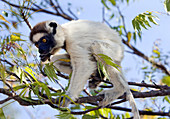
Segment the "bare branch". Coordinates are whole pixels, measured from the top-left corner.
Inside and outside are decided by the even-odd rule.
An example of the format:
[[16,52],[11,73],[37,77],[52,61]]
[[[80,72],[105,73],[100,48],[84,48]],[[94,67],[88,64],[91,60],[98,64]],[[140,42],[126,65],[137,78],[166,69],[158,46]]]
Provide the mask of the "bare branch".
[[119,7],[120,6],[116,6],[117,9],[119,13],[121,18],[122,18],[122,22],[124,27],[124,30],[127,38],[127,32],[126,28],[125,21],[124,17]]
[[129,85],[133,85],[143,87],[151,88],[164,89],[169,89],[170,87],[169,87],[166,85],[159,85],[153,84],[155,85],[151,84],[141,83],[132,82],[128,82]]
[[76,19],[74,20],[78,20],[78,17],[72,12],[70,8],[68,8],[69,13]]
[[0,61],[5,62],[11,66],[12,66],[13,68],[14,64],[5,59],[1,59],[0,57]]
[[[4,94],[10,97],[9,99],[6,99],[0,102],[5,102],[5,100],[7,101],[11,99],[13,99],[20,103],[20,105],[28,106],[31,105],[38,105],[47,104],[51,106],[52,107],[56,108],[58,107],[53,104],[58,104],[58,100],[55,100],[53,97],[51,101],[47,99],[41,101],[39,100],[32,100],[31,102],[24,100],[23,99],[16,95],[12,96],[14,95],[7,89],[0,88],[0,93]],[[157,96],[170,95],[170,89],[168,90],[158,91],[142,92],[133,92],[134,97],[137,98],[153,97]],[[99,96],[95,96],[83,97],[79,98],[76,102],[77,103],[88,103],[96,105],[98,104],[93,102],[101,101],[104,97],[103,95],[97,95]],[[170,116],[170,114],[165,112],[159,112],[143,111],[139,111],[141,115],[155,115],[166,116]],[[76,114],[78,115],[87,113],[91,111],[97,110],[103,107],[100,106],[98,107],[84,111],[75,112],[71,112],[71,114]],[[109,105],[104,108],[108,108],[118,110],[126,111],[130,112],[131,110],[131,109],[119,107],[114,106],[110,105]],[[120,98],[124,98],[124,99],[119,102],[123,102],[125,101],[125,95],[120,97]],[[45,98],[49,98],[48,97],[44,95],[43,97]],[[112,103],[115,104],[117,103]]]
[[9,97],[5,99],[0,101],[0,104],[2,104],[12,99],[12,97]]
[[25,14],[22,12],[21,14],[23,19],[29,28],[31,31],[32,29],[32,27],[28,20],[28,18],[26,18]]
[[158,68],[165,72],[166,74],[170,76],[170,71],[167,70],[165,66],[160,63],[158,63],[151,59],[140,51],[133,46],[128,42],[126,40],[122,39],[122,42],[128,47],[132,50],[133,50],[133,53],[142,58],[151,63]]
[[[143,53],[133,46],[127,41],[123,39],[122,38],[122,42],[133,51],[133,54],[135,54],[140,57],[144,59],[149,62],[155,66],[159,69],[160,69],[168,75],[170,76],[170,71],[168,71],[166,67],[160,63],[155,62],[153,59],[151,59]],[[124,31],[126,35],[127,38],[127,32],[125,24],[125,19],[119,7],[120,6],[116,6],[117,9],[122,19],[122,23],[124,27]]]
[[[170,95],[170,87],[169,89],[163,90],[154,90],[147,92],[133,92],[134,98],[141,98],[154,97],[163,96]],[[75,102],[78,103],[93,103],[98,101],[102,101],[104,97],[104,95],[99,95],[97,96],[93,96],[85,97],[81,97]],[[126,99],[126,96],[124,95],[119,98],[120,99]]]
[[[147,111],[143,111],[139,110],[140,115],[154,115],[165,116],[169,116],[170,118],[170,113],[168,112],[159,112]],[[131,109],[121,107],[115,106],[110,106],[106,107],[111,109],[124,111],[131,112]]]
[[[170,114],[167,112],[157,112],[147,111],[143,111],[139,110],[140,115],[153,115],[166,116],[170,116]],[[103,108],[100,106],[95,108],[94,108],[83,111],[73,112],[72,110],[71,114],[78,115],[80,115],[88,113],[88,112],[97,110]],[[107,108],[121,111],[131,112],[131,109],[127,108],[125,108],[117,106],[109,106],[109,105],[104,108]]]
[[[50,11],[46,10],[45,8],[43,9],[39,9],[40,7],[37,9],[33,7],[31,9],[27,7],[23,6],[23,7],[20,6],[9,2],[5,0],[0,0],[3,2],[7,3],[7,4],[12,6],[16,8],[20,8],[19,9],[21,8],[31,10],[35,12],[41,12],[53,15],[59,16],[67,20],[75,20],[66,14],[64,14],[57,12],[57,13]],[[34,3],[34,5],[35,5],[35,4]],[[38,8],[38,5],[37,6]]]

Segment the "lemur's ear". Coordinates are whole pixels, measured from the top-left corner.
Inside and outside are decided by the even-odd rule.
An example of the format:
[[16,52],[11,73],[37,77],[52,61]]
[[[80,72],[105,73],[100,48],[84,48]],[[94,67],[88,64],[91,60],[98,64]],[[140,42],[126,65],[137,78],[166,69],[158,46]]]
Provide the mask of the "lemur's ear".
[[57,34],[56,33],[57,23],[53,22],[50,22],[49,25],[51,27],[53,27],[53,35]]

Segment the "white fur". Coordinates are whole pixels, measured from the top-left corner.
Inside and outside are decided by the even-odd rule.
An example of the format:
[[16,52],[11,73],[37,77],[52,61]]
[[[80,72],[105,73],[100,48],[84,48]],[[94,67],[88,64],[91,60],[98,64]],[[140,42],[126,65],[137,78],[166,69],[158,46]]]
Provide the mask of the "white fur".
[[[57,34],[54,36],[57,43],[57,48],[59,48],[63,46],[65,41],[66,45],[66,50],[67,52],[70,56],[72,69],[70,67],[62,66],[61,67],[61,62],[55,62],[54,65],[62,71],[66,73],[70,73],[72,71],[72,76],[71,78],[69,87],[66,94],[71,98],[74,100],[76,100],[81,92],[83,90],[84,86],[92,73],[97,69],[97,63],[91,60],[92,57],[96,58],[96,60],[99,59],[95,56],[92,56],[93,52],[95,54],[103,54],[107,55],[112,58],[114,62],[120,65],[124,55],[124,48],[122,44],[121,39],[117,33],[104,24],[98,22],[94,22],[85,20],[79,20],[77,21],[72,21],[68,23],[61,25],[57,25]],[[105,106],[109,104],[120,96],[124,94],[124,92],[127,92],[127,96],[130,101],[131,106],[132,104],[132,109],[134,113],[134,118],[136,119],[140,119],[139,114],[135,104],[134,99],[132,95],[128,86],[128,84],[123,75],[123,74],[113,67],[108,65],[107,67],[110,79],[114,86],[115,87],[109,90],[105,90],[99,94],[105,94],[104,100],[99,103],[99,105]],[[51,61],[53,62],[61,58],[65,58],[65,54],[63,55],[59,55],[57,54],[52,57]],[[70,101],[65,101],[65,102],[64,106],[68,106],[69,102]],[[52,29],[47,25],[47,29],[52,33]],[[51,22],[49,21],[46,23],[48,24]]]
[[33,36],[33,42],[38,42],[40,39],[42,37],[46,34],[44,33],[38,33],[34,35]]

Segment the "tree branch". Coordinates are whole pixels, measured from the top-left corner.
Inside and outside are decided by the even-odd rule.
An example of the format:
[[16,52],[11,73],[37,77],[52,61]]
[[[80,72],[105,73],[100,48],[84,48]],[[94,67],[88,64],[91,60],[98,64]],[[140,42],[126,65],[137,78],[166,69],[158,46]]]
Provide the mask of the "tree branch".
[[167,70],[165,66],[160,63],[155,62],[153,59],[151,59],[140,51],[133,46],[128,42],[126,40],[122,39],[122,42],[128,47],[132,50],[133,50],[133,54],[135,54],[140,57],[151,63],[155,66],[163,71],[168,75],[170,76],[170,71]]
[[[10,97],[9,99],[6,99],[2,101],[0,101],[1,103],[7,101],[11,99],[13,99],[18,102],[21,103],[19,104],[25,106],[34,105],[38,105],[47,104],[51,106],[56,108],[57,107],[53,104],[58,104],[58,100],[55,100],[53,97],[51,101],[47,99],[41,100],[43,101],[30,99],[33,100],[30,102],[25,100],[19,96],[18,95],[14,95],[7,89],[0,88],[0,93],[1,93]],[[166,90],[158,91],[142,92],[133,92],[134,97],[137,98],[139,98],[154,97],[161,96],[170,95],[170,89]],[[94,102],[100,101],[105,97],[102,95],[97,95],[99,96],[95,96],[83,97],[79,98],[76,102],[77,103],[88,103],[96,105],[98,104]],[[155,115],[166,116],[170,116],[170,114],[169,113],[161,112],[142,111],[139,111],[141,115]],[[111,106],[113,105],[109,105],[104,108],[107,108],[119,110],[126,111],[130,112],[131,110],[131,109],[119,107]],[[101,106],[88,110],[79,112],[70,112],[73,114],[84,114],[89,112],[95,110],[102,108],[103,107],[99,107]],[[125,101],[125,95],[120,97],[122,100],[122,97]],[[45,97],[47,96],[42,96]],[[117,103],[112,103],[115,104]],[[123,100],[122,102],[124,102]]]
[[[154,97],[163,96],[170,95],[170,89],[166,89],[168,90],[154,90],[147,92],[133,92],[134,98],[141,98]],[[95,96],[81,97],[76,101],[75,102],[80,104],[81,103],[96,103],[98,101],[102,101],[104,97],[104,95],[99,95]],[[4,94],[8,96],[12,96],[13,95],[12,92],[11,92],[7,89],[0,88],[0,93]],[[124,95],[120,97],[118,98],[120,99],[126,99],[126,96]],[[56,102],[57,104],[57,101]]]
[[[170,116],[170,113],[166,112],[159,112],[145,111],[139,110],[140,115],[153,115],[166,116]],[[94,108],[83,111],[73,112],[72,110],[71,114],[78,115],[80,115],[88,113],[88,112],[97,110],[103,108],[100,106],[95,108]],[[117,106],[108,106],[104,107],[106,108],[122,111],[131,112],[131,109],[127,108],[125,108]]]
[[27,19],[23,11],[22,13],[21,13],[21,14],[23,18],[23,19],[31,31],[32,29],[32,27],[28,20],[28,17]]
[[[75,20],[73,18],[65,14],[58,12],[54,13],[56,12],[49,11],[44,9],[38,9],[40,8],[37,9],[32,7],[31,9],[27,7],[23,6],[23,7],[12,3],[5,0],[0,0],[3,2],[7,3],[7,4],[12,6],[16,8],[20,8],[19,9],[21,8],[34,11],[37,12],[43,12],[48,14],[55,15],[59,16],[67,20]],[[37,6],[38,8],[38,5]],[[52,7],[53,7],[53,6],[52,5]]]

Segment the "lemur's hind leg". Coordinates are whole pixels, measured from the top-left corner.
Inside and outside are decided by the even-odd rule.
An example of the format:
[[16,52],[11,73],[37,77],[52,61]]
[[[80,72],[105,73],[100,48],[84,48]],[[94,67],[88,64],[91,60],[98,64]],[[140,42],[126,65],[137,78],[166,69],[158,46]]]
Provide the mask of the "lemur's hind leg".
[[[126,90],[129,89],[126,80],[123,80],[125,79],[121,77],[123,77],[120,71],[119,71],[115,68],[113,66],[107,65],[107,70],[109,78],[110,78],[110,82],[113,83],[114,87],[112,89],[108,90],[104,90],[99,94],[104,94],[104,98],[103,101],[100,102],[99,105],[104,106],[108,105],[109,104],[114,100],[118,98],[119,96],[123,95]],[[94,57],[99,61],[98,57],[95,55],[99,54],[103,54],[108,56],[112,58],[114,63],[117,63],[119,66],[121,61],[122,58],[121,58],[123,54],[119,54],[113,51],[115,50],[114,48],[116,48],[116,50],[121,50],[122,50],[123,53],[123,50],[122,47],[117,44],[113,44],[113,45],[103,42],[94,42],[91,48],[93,53],[95,54]],[[121,60],[117,60],[118,59],[119,59]],[[119,52],[121,53],[121,51]]]

